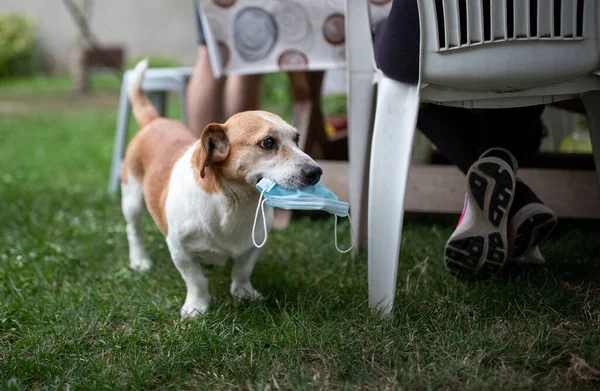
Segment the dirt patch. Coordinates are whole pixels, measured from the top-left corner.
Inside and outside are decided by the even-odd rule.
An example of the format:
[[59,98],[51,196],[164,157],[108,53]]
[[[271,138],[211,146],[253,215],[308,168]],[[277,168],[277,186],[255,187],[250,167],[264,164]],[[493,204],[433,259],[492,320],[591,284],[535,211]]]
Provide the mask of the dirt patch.
[[85,109],[117,109],[119,98],[118,92],[95,92],[87,95],[67,94],[22,95],[14,95],[0,96],[0,115],[7,114],[27,114],[44,112],[77,111]]

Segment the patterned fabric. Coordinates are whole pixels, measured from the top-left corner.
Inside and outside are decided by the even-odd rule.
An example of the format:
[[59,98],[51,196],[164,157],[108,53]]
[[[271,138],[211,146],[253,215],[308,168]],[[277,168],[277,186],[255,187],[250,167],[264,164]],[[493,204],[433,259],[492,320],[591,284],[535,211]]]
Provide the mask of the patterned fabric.
[[[206,23],[203,23],[207,43],[213,62],[213,72],[217,75],[234,73],[241,74],[250,74],[282,71],[339,69],[345,67],[345,53],[344,0],[199,0]],[[386,18],[391,6],[391,0],[370,0],[371,18],[374,25]]]
[[200,17],[201,10],[198,4],[197,0],[195,0],[194,3],[195,12],[197,25],[197,41],[198,45],[205,45],[206,43],[206,39],[204,35],[203,26],[201,20],[201,15]]

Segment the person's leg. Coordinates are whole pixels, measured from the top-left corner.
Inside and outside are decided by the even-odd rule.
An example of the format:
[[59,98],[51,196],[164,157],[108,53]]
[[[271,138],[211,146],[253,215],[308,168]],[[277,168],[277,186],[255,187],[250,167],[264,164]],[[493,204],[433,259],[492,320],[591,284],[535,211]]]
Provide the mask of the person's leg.
[[449,239],[444,250],[444,261],[449,271],[456,276],[488,276],[499,270],[506,263],[507,253],[507,228],[508,210],[513,199],[515,179],[511,164],[495,157],[480,159],[480,149],[484,132],[481,114],[472,110],[428,104],[419,111],[418,128],[434,143],[441,153],[467,176],[467,192],[464,209],[456,229]]
[[189,82],[186,100],[189,126],[193,133],[199,137],[206,125],[212,122],[219,122],[221,118],[223,97],[225,81],[224,77],[216,80],[213,76],[206,46],[203,45],[198,48],[198,55],[193,74]]
[[545,107],[544,105],[525,107],[501,109],[494,109],[482,110],[481,114],[483,127],[481,141],[479,147],[478,156],[490,148],[503,148],[511,152],[516,158],[520,165],[527,161],[529,157],[538,152],[543,136],[543,126],[541,118],[542,113]]
[[486,151],[491,148],[503,148],[511,152],[520,164],[538,150],[543,136],[543,129],[540,117],[545,106],[502,109],[491,109],[476,111],[467,109],[427,104],[419,111],[418,127],[450,162],[466,173],[474,162]]
[[226,118],[243,111],[253,110],[257,110],[260,104],[262,75],[233,75],[228,78],[225,88],[225,108],[224,113]]
[[542,259],[537,246],[550,233],[556,222],[556,218],[552,211],[544,206],[532,190],[515,177],[519,161],[524,161],[538,150],[544,130],[540,118],[544,106],[521,108],[476,111],[432,105],[425,105],[419,115],[418,127],[454,165],[467,174],[467,197],[464,211],[458,226],[445,247],[445,261],[451,271],[459,275],[490,275],[503,266],[514,250],[514,257],[527,258],[527,254],[534,254],[535,262]]
[[[494,254],[501,250],[504,258],[492,262],[488,261],[489,257],[482,255],[480,264],[492,266],[498,268],[508,260],[539,263],[545,262],[537,246],[551,233],[556,223],[556,216],[552,210],[545,206],[535,193],[515,175],[519,167],[539,150],[543,133],[543,126],[540,118],[545,106],[503,109],[483,110],[478,114],[481,120],[481,134],[476,155],[480,155],[467,173],[467,205],[464,210],[476,211],[465,219],[467,223],[459,226],[446,246],[446,260],[459,260],[459,266],[465,266],[464,253],[457,253],[460,244],[482,248],[489,254]],[[491,239],[490,232],[502,240],[495,241],[480,240],[483,232]],[[488,213],[490,211],[502,217],[497,225]],[[483,242],[483,246],[474,245]]]
[[[545,105],[504,109],[490,109],[482,112],[483,126],[482,138],[477,152],[479,156],[491,148],[503,148],[509,151],[516,159],[520,167],[529,161],[534,154],[538,152],[544,134],[541,116]],[[510,218],[526,205],[532,203],[542,203],[535,193],[523,182],[517,178],[515,198],[510,211]]]
[[457,166],[462,172],[466,174],[473,163],[478,159],[480,155],[479,151],[482,137],[481,128],[481,122],[477,115],[471,110],[460,108],[443,106],[432,104],[425,104],[419,111],[417,126],[423,133],[453,165]]
[[213,75],[200,16],[201,9],[196,2],[194,2],[197,27],[197,35],[198,51],[193,74],[189,81],[186,99],[187,113],[187,119],[189,126],[193,133],[199,137],[207,124],[220,121],[223,109],[223,97],[225,82],[225,78],[215,79]]
[[[427,104],[420,111],[418,121],[418,127],[432,142],[448,160],[466,174],[472,165],[490,148],[502,148],[507,150],[515,156],[519,165],[527,161],[530,156],[538,151],[543,135],[543,127],[540,118],[545,106],[517,108],[482,110],[478,112],[466,109]],[[515,199],[510,211],[511,216],[528,203],[537,202],[541,203],[538,197],[522,181],[517,180]]]
[[539,106],[519,108],[475,110],[427,104],[419,111],[418,127],[450,162],[466,173],[474,162],[487,150],[491,148],[504,148],[511,152],[520,164],[538,150],[543,136],[543,129],[540,117],[545,106]]
[[[557,222],[556,214],[544,204],[533,190],[517,177],[515,191],[514,200],[509,212],[508,237],[512,258],[520,262],[531,263],[543,263],[544,259],[538,247],[540,243],[550,235]],[[480,148],[482,150],[489,147],[498,146],[505,148],[512,153],[521,165],[528,162],[533,155],[538,152],[544,133],[541,115],[546,106],[537,106],[499,110],[488,110],[483,114],[486,130]]]

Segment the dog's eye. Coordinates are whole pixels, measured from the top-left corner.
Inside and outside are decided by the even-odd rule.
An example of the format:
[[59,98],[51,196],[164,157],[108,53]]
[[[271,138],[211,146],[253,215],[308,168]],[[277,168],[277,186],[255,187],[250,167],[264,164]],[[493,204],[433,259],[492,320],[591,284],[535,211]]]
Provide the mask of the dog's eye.
[[299,144],[300,135],[298,134],[296,134],[293,140],[297,147]]
[[272,149],[276,144],[275,139],[272,137],[267,137],[260,141],[260,147],[264,149]]

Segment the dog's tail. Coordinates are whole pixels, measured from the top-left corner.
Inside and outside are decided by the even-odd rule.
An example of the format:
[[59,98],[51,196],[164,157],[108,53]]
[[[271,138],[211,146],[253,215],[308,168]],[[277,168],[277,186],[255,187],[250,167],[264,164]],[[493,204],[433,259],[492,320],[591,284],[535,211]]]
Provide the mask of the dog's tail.
[[132,107],[133,114],[137,123],[142,128],[154,120],[160,117],[158,112],[141,88],[142,81],[145,73],[148,67],[148,60],[143,58],[135,67],[131,76],[128,92]]

